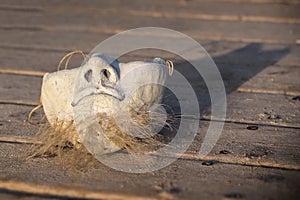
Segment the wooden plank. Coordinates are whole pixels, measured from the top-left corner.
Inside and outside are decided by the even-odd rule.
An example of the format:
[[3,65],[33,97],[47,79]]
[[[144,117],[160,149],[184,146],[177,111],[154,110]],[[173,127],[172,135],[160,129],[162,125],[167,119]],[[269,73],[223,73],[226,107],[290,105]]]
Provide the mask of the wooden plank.
[[[245,123],[246,124],[225,123],[221,136],[207,159],[216,160],[227,163],[240,164],[244,164],[256,166],[260,166],[290,169],[300,169],[300,158],[298,154],[300,146],[300,141],[298,137],[299,129],[291,128],[286,128],[262,125],[254,125],[253,122],[249,124]],[[32,137],[38,132],[39,126],[33,126],[26,121],[29,113],[32,107],[13,105],[0,105],[0,115],[1,119],[0,128],[0,140],[3,142],[7,142],[30,143],[30,137]],[[193,143],[189,149],[190,152],[198,152],[210,122],[205,121],[201,121],[197,135]],[[33,116],[33,121],[41,121],[43,114],[42,109]],[[223,150],[229,151],[228,156],[219,152]],[[193,157],[187,156],[188,159],[202,159],[204,158]],[[266,120],[258,123],[259,124],[267,124]],[[240,117],[235,120],[243,119]],[[298,120],[297,116],[294,120]],[[251,114],[248,110],[249,115]]]
[[15,143],[26,144],[42,144],[41,142],[35,141],[32,137],[16,136],[2,136],[0,133],[0,142],[7,143],[13,143],[17,144]]
[[[217,64],[226,85],[228,91],[233,91],[237,89],[240,91],[247,91],[269,93],[276,93],[294,95],[299,94],[298,67],[293,65],[299,61],[298,53],[299,49],[295,47],[293,51],[289,52],[288,47],[283,47],[279,48],[275,45],[261,45],[243,44],[238,45],[234,43],[220,42],[217,43],[209,42],[203,45],[213,57]],[[59,60],[65,53],[39,51],[38,49],[28,51],[10,49],[3,51],[1,55],[0,64],[13,70],[1,69],[0,73],[14,73],[13,69],[20,70],[26,69],[33,70],[41,70],[51,72],[56,71],[56,66]],[[144,50],[135,52],[122,56],[121,61],[127,61],[151,59],[159,55],[165,59],[173,60],[175,64],[175,69],[182,70],[193,66],[191,66],[176,55],[157,50]],[[83,59],[79,56],[75,56],[72,60],[70,68],[79,66]],[[21,74],[36,74],[35,72],[25,71],[15,71]],[[10,55],[12,52],[18,59]],[[39,57],[33,60],[32,57]],[[37,72],[41,74],[44,72]]]
[[[295,96],[299,95],[299,90],[300,86],[298,78],[299,76],[299,66],[281,66],[276,64],[269,67],[267,63],[263,63],[256,65],[230,64],[217,64],[224,83],[227,95],[228,95],[237,90],[242,92],[244,88],[248,88],[253,89],[250,91],[255,93],[278,94],[282,94],[282,98],[285,95],[290,95]],[[205,83],[203,79],[196,72],[192,71],[192,65],[185,63],[179,64],[175,63],[175,69],[187,77],[188,77],[191,84],[195,85],[195,92],[208,95]],[[235,96],[239,96],[238,92]],[[290,96],[285,98],[293,98]],[[282,74],[282,72],[287,74]],[[253,94],[249,94],[250,96]],[[274,83],[279,82],[276,84]]]
[[[225,125],[218,141],[208,156],[212,160],[218,160],[222,162],[237,163],[243,164],[242,163],[259,166],[272,167],[279,167],[290,169],[300,169],[300,156],[298,155],[300,144],[299,133],[299,129],[274,127],[271,126],[244,124],[225,123]],[[199,148],[207,131],[208,125],[210,123],[202,121],[197,135],[193,143],[189,149],[196,152]]]
[[33,102],[39,102],[40,92],[42,80],[41,77],[32,77],[24,76],[12,75],[8,75],[0,74],[0,97],[1,101],[8,100],[14,100],[12,101],[19,100]]
[[[163,10],[158,12],[157,9],[142,9],[144,10],[139,9],[125,8],[124,7],[120,8],[100,8],[102,9],[96,8],[82,9],[78,7],[65,7],[60,6],[59,12],[65,9],[70,9],[74,12],[83,13],[102,13],[121,14],[126,15],[143,17],[162,18],[171,19],[173,18],[189,20],[197,20],[226,21],[258,22],[280,23],[299,24],[300,20],[296,17],[295,18],[278,16],[276,17],[272,17],[263,15],[263,16],[259,15],[257,16],[241,14],[236,15],[232,14],[224,14],[207,12],[207,8],[201,12],[202,11],[197,10],[197,12],[189,10],[189,13],[183,12],[169,11]],[[52,12],[54,8],[56,13],[59,9],[52,7],[44,9],[44,11]],[[227,6],[231,6],[228,3]],[[213,11],[216,11],[215,7]],[[217,6],[220,8],[220,5]],[[203,6],[200,7],[203,9]]]
[[[299,1],[297,0],[213,0],[211,1],[222,2],[226,2],[243,3],[247,3],[264,4],[268,4],[272,3],[277,4],[286,4],[288,5],[299,4]],[[198,0],[200,1],[204,1],[204,2],[208,0]]]
[[[256,73],[259,69],[263,69],[272,65],[279,65],[283,67],[288,66],[299,66],[300,60],[299,56],[300,50],[299,46],[295,45],[284,45],[266,44],[244,43],[221,41],[200,40],[198,41],[212,58],[218,67],[220,71],[227,71],[231,68],[236,68],[234,67],[249,69],[254,71],[251,73]],[[184,61],[179,55],[169,54],[163,50],[146,49],[130,52],[123,57],[129,57],[127,61],[133,60],[138,58],[143,59],[152,58],[160,54],[163,58],[172,60],[177,63],[183,63]],[[188,51],[184,52],[188,54]],[[224,67],[227,70],[223,70]]]
[[[261,24],[246,22],[242,23],[238,22],[223,22],[209,21],[189,20],[188,26],[186,20],[176,21],[173,19],[166,20],[158,18],[157,20],[149,20],[148,22],[146,17],[141,17],[141,20],[145,20],[142,25],[140,21],[134,22],[129,26],[124,23],[123,25],[114,24],[113,22],[109,23],[109,15],[102,24],[88,24],[92,22],[81,21],[79,25],[72,25],[68,24],[52,26],[54,25],[43,25],[39,26],[27,24],[33,29],[40,29],[37,31],[26,31],[31,33],[25,33],[26,29],[20,32],[17,36],[13,30],[22,30],[24,25],[2,25],[2,29],[0,26],[0,32],[5,40],[6,41],[15,41],[20,39],[20,37],[24,37],[24,44],[28,45],[27,40],[37,37],[39,38],[41,33],[44,35],[43,39],[47,41],[46,36],[52,32],[56,32],[62,40],[67,38],[67,36],[71,36],[75,32],[79,32],[83,35],[90,32],[97,33],[105,33],[111,35],[136,27],[158,26],[167,28],[182,32],[198,40],[208,40],[221,41],[219,40],[238,42],[259,43],[282,44],[296,44],[298,39],[299,30],[299,26],[287,24],[271,24],[261,23]],[[53,41],[53,44],[49,43],[49,47],[54,47],[56,46],[60,47],[64,46],[60,43]],[[127,17],[128,22],[134,20],[129,17]],[[288,30],[288,33],[280,31],[282,30]],[[197,27],[197,29],[192,28],[190,27]],[[242,31],[244,30],[252,30],[250,31]],[[82,36],[80,39],[84,41]]]
[[[292,100],[293,96],[289,96],[272,94],[263,94],[247,93],[233,92],[242,83],[238,80],[231,81],[229,76],[225,81],[225,85],[227,90],[227,120],[231,121],[246,122],[250,122],[255,123],[298,127],[299,121],[299,101]],[[41,77],[34,77],[0,74],[1,79],[0,90],[0,101],[14,101],[19,100],[32,102],[36,102],[37,105],[39,101],[41,82]],[[194,85],[199,99],[200,110],[203,111],[205,117],[210,119],[209,109],[210,105],[209,104],[210,99],[204,82],[196,76],[194,78],[190,73],[190,81],[196,85]],[[179,89],[183,86],[177,84]],[[246,108],[252,108],[250,109],[244,109]]]
[[178,160],[170,166],[155,172],[143,174],[131,174],[119,172],[100,164],[93,170],[79,174],[73,173],[67,170],[61,170],[58,159],[54,158],[50,159],[35,159],[24,162],[21,155],[27,149],[23,146],[10,144],[0,144],[1,168],[0,179],[12,181],[23,181],[26,183],[44,185],[51,187],[62,187],[76,189],[97,191],[122,194],[151,196],[167,194],[181,199],[193,199],[206,198],[215,199],[226,198],[234,196],[239,196],[252,199],[262,198],[262,197],[279,199],[286,198],[296,198],[298,189],[299,172],[286,170],[223,164],[219,163],[209,166],[203,165],[202,162],[198,162],[187,160]]
[[[47,7],[48,4],[39,4],[42,6],[35,8],[37,12],[31,12],[35,9],[28,9],[28,13],[24,12],[26,6],[23,10],[19,3],[15,3],[16,8],[5,5],[2,12],[6,21],[2,23],[3,30],[25,30],[32,31],[51,30],[62,31],[69,30],[76,31],[80,30],[99,31],[99,29],[106,29],[106,32],[113,33],[133,27],[140,27],[142,20],[144,26],[160,26],[172,28],[181,31],[188,31],[193,29],[193,32],[186,32],[193,36],[201,37],[202,39],[209,38],[217,40],[222,39],[223,35],[229,41],[267,42],[276,43],[281,43],[288,39],[290,44],[296,42],[299,31],[297,26],[287,26],[287,24],[278,24],[277,26],[271,23],[222,23],[215,21],[219,19],[234,20],[263,21],[264,16],[260,16],[261,13],[275,13],[280,16],[296,14],[293,20],[297,20],[299,16],[297,6],[277,5],[272,6],[272,10],[268,5],[237,4],[221,3],[211,3],[207,2],[203,4],[196,2],[188,3],[187,7],[171,1],[166,1],[165,4],[170,6],[161,6],[152,2],[151,4],[134,2],[128,6],[120,4],[117,2],[106,3],[100,7],[96,7],[97,2],[83,5],[76,1],[72,4],[61,2],[58,8],[56,4]],[[115,13],[124,21],[129,23],[122,23],[111,16]],[[276,22],[278,16],[271,20],[265,20],[265,22]],[[199,19],[208,19],[214,20],[209,22],[199,21]],[[227,16],[234,11],[239,13],[232,16]],[[243,17],[242,13],[250,13],[250,15]],[[197,10],[197,13],[190,13],[192,9]],[[280,30],[289,30],[289,33]],[[252,12],[257,13],[251,17]],[[103,20],[97,20],[97,16]],[[147,10],[153,8],[152,12]],[[76,21],[76,25],[71,23]],[[200,18],[194,17],[200,15]],[[139,18],[135,18],[138,14]],[[204,10],[208,11],[205,14]],[[23,21],[27,23],[21,23]],[[219,13],[219,15],[214,14]]]
[[[157,0],[151,2],[145,2],[141,3],[138,1],[132,1],[129,3],[123,4],[117,1],[111,1],[107,2],[101,1],[95,1],[83,3],[77,0],[71,3],[64,1],[60,1],[60,10],[65,9],[69,9],[69,12],[99,12],[105,9],[113,9],[142,11],[146,11],[166,13],[174,12],[181,13],[189,13],[195,16],[195,13],[211,14],[216,15],[233,15],[240,16],[244,15],[251,16],[261,16],[289,18],[295,18],[299,17],[298,8],[299,10],[299,5],[289,5],[287,2],[283,3],[270,2],[261,4],[257,4],[257,2],[245,1],[241,3],[235,2],[225,1],[174,1],[176,2],[170,0],[164,1],[164,6],[159,5],[161,2]],[[41,12],[50,8],[57,7],[57,4],[49,2],[37,1],[39,2],[31,1],[25,4],[21,1],[8,1],[2,3],[3,10],[8,11],[10,10],[15,11],[24,12],[41,11]],[[270,3],[272,8],[270,10]],[[28,8],[24,9],[21,8]],[[28,9],[33,8],[35,9]]]
[[97,192],[86,190],[73,189],[58,187],[51,187],[40,185],[30,184],[21,182],[9,181],[0,181],[0,188],[3,190],[7,190],[12,192],[16,192],[23,193],[23,195],[29,194],[30,195],[41,195],[47,197],[73,198],[90,199],[106,199],[117,200],[122,199],[126,200],[126,199],[149,200],[154,200],[159,198],[151,197],[144,197],[140,196],[126,195],[114,193]]
[[[5,0],[0,3],[0,32],[3,42],[0,47],[0,65],[6,66],[8,70],[0,70],[0,120],[0,198],[22,198],[31,193],[30,198],[52,198],[60,195],[44,192],[59,188],[65,193],[70,192],[82,195],[103,194],[124,199],[129,196],[140,197],[191,199],[226,199],[230,198],[269,199],[289,199],[298,197],[300,160],[298,155],[300,143],[299,138],[299,101],[288,94],[298,95],[299,55],[300,48],[296,44],[300,30],[297,25],[299,20],[298,5],[240,3],[241,0],[231,0],[239,3],[223,3],[191,1],[166,1],[163,7],[157,0],[153,2],[134,2],[129,5],[123,5],[116,1],[105,2],[90,1],[83,4],[79,1],[46,2],[32,0],[26,3],[13,0],[9,2]],[[100,164],[95,169],[80,173],[62,169],[58,158],[24,160],[29,146],[28,142],[37,131],[38,127],[30,125],[26,122],[27,115],[31,109],[34,102],[38,103],[41,79],[42,72],[55,71],[55,66],[60,57],[70,50],[81,48],[86,51],[94,47],[96,43],[119,31],[136,26],[148,26],[163,26],[175,29],[189,34],[205,44],[216,61],[224,79],[228,98],[228,113],[225,126],[220,138],[210,155],[204,158],[197,156],[197,152],[206,132],[210,118],[209,111],[209,97],[203,81],[196,75],[187,72],[188,77],[198,91],[199,103],[203,112],[201,124],[196,138],[188,153],[171,165],[159,171],[143,174],[130,174],[119,172]],[[173,56],[167,53],[160,54],[156,51],[133,52],[127,60],[148,58],[154,55]],[[174,61],[180,71],[190,66],[184,61],[175,57]],[[41,119],[42,111],[33,116],[35,121]],[[78,66],[80,59],[76,57],[71,66]],[[253,93],[236,92],[235,90],[257,92]],[[271,43],[269,44],[253,44],[253,42]],[[265,90],[267,94],[257,94]],[[39,191],[39,195],[33,194]],[[22,76],[16,74],[27,74]]]
[[31,76],[35,76],[40,77],[45,75],[45,72],[40,71],[36,71],[22,70],[5,69],[0,69],[0,73],[3,74],[9,74],[20,75]]
[[[35,50],[50,52],[66,53],[70,50],[74,50],[78,49],[85,50],[90,50],[94,48],[97,44],[107,38],[108,38],[108,35],[95,33],[89,34],[84,34],[83,32],[63,31],[37,31],[39,32],[23,31],[19,32],[13,31],[6,31],[0,30],[2,40],[8,42],[3,42],[1,46],[5,49],[12,49]],[[15,45],[19,43],[23,45]]]
[[[27,120],[28,115],[31,110],[34,106],[11,105],[7,104],[0,104],[0,135],[3,136],[14,136],[26,138],[27,137],[32,137],[38,133],[39,127],[39,126],[29,124]],[[42,109],[34,114],[32,120],[33,122],[37,122],[42,121],[43,114]]]
[[[1,34],[6,35],[12,39],[10,40],[15,40],[18,35],[14,36],[14,30],[23,30],[19,36],[23,37],[26,44],[26,33],[24,36],[23,31],[29,31],[34,38],[35,32],[57,32],[62,38],[65,36],[71,36],[73,32],[95,32],[99,33],[99,31],[109,34],[113,34],[135,27],[141,27],[149,26],[170,28],[187,34],[198,39],[225,40],[229,41],[252,42],[260,42],[280,44],[295,44],[298,39],[299,27],[295,24],[279,23],[262,23],[226,21],[209,21],[194,19],[185,20],[187,19],[167,18],[151,18],[147,16],[139,16],[139,17],[118,13],[118,16],[126,23],[120,23],[120,21],[112,18],[110,12],[105,13],[93,14],[85,13],[82,18],[81,15],[69,13],[66,9],[60,14],[58,13],[40,14],[40,16],[33,17],[30,15],[26,17],[22,15],[19,19],[11,12],[11,16],[7,13],[4,14],[8,21],[2,23]],[[71,24],[72,20],[77,24]],[[92,20],[98,18],[102,20]],[[25,26],[23,20],[27,22]],[[287,32],[283,32],[282,30],[287,30]]]
[[[26,70],[25,73],[29,71],[48,72],[52,72],[56,71],[58,64],[60,60],[65,54],[74,50],[75,49],[65,49],[61,51],[55,51],[58,49],[48,49],[48,51],[43,51],[43,47],[37,48],[32,48],[31,46],[23,47],[19,46],[19,48],[14,46],[2,46],[2,49],[0,46],[1,58],[0,64],[2,69],[1,73],[5,73],[4,69],[15,70]],[[82,61],[82,57],[74,55],[70,63],[70,67],[79,66]]]
[[[246,3],[250,4],[250,3],[255,5],[266,4],[272,4],[277,5],[275,4],[291,5],[295,5],[299,4],[299,0],[198,0],[194,2],[188,2],[190,1],[184,2],[174,2],[175,6],[179,5],[184,6],[186,6],[186,3],[208,3],[212,2],[217,3],[229,3],[246,4]],[[40,4],[44,5],[46,3],[50,3],[45,0],[40,1],[36,0],[32,0],[26,4],[22,1],[18,0],[4,0],[2,1],[4,5],[19,5],[23,6],[30,5],[30,6],[35,5],[40,5]],[[104,0],[98,0],[96,1],[92,1],[89,3],[86,4],[88,5],[92,5],[100,1],[100,2]],[[80,1],[76,0],[73,0],[72,3],[76,5],[79,5]],[[112,5],[117,4],[118,1],[111,1],[107,3],[111,3]],[[67,4],[68,1],[61,1],[61,4]],[[154,0],[153,3],[159,2],[158,0]],[[166,2],[172,2],[170,0]],[[136,2],[140,2],[138,1],[133,1]],[[145,4],[147,5],[152,4],[148,3],[150,4]],[[140,3],[143,4],[145,3]]]
[[204,46],[212,56],[217,65],[228,64],[237,65],[241,66],[246,65],[250,68],[254,65],[257,65],[263,68],[262,66],[278,65],[283,66],[299,66],[299,56],[300,50],[299,46],[295,45],[278,45],[247,43],[241,44],[237,46],[231,43],[216,42],[211,45],[215,47]]
[[[110,13],[114,15],[119,14],[131,16],[158,18],[172,19],[191,20],[219,21],[246,22],[253,22],[264,23],[262,22],[271,23],[277,23],[298,24],[300,23],[300,19],[296,18],[288,17],[283,17],[279,16],[275,17],[265,16],[257,16],[241,14],[237,15],[227,14],[216,14],[204,12],[200,12],[198,11],[193,13],[189,12],[179,12],[173,11],[169,12],[165,11],[150,10],[146,9],[140,10],[141,9],[123,8],[96,8],[82,9],[78,7],[66,7],[60,6],[59,8],[55,7],[46,8],[40,9],[40,11],[49,12],[61,12],[64,10],[71,10],[72,13],[87,14],[94,13],[92,14],[106,13]],[[11,12],[15,13],[20,14],[19,7],[12,7],[13,11],[8,11],[8,15]],[[38,28],[25,27],[22,29],[33,30],[41,30]],[[5,12],[11,8],[6,8]],[[10,29],[13,29],[17,26],[14,26]],[[22,8],[25,10],[27,8]],[[38,12],[34,14],[39,14]],[[36,8],[37,10],[40,8]]]
[[259,73],[248,81],[241,85],[238,89],[238,91],[250,92],[265,93],[278,93],[291,95],[296,96],[300,96],[300,79],[299,81],[300,73],[300,68],[295,66],[290,66],[284,67],[276,65],[274,66],[265,68],[262,72]]
[[[223,65],[249,66],[257,68],[262,68],[275,64],[283,66],[299,66],[300,60],[299,56],[300,47],[296,46],[261,44],[253,44],[230,42],[221,41],[217,42],[211,41],[199,41],[212,57],[218,66],[223,67]],[[60,59],[67,53],[76,49],[81,49],[88,53],[94,46],[87,47],[85,43],[90,43],[96,45],[98,41],[93,34],[88,34],[88,37],[84,41],[78,42],[77,47],[71,46],[59,49],[57,47],[53,48],[39,45],[20,45],[14,44],[0,45],[0,68],[11,69],[45,71],[54,71]],[[182,59],[178,56],[157,50],[139,50],[125,55],[123,61],[131,61],[139,59],[146,59],[156,57],[159,55],[164,58],[173,60],[173,62],[182,62]],[[79,65],[83,61],[81,57],[74,56],[72,59],[71,66]]]
[[226,120],[244,123],[250,123],[265,124],[283,126],[299,127],[300,112],[299,108],[300,102],[296,100],[293,100],[293,96],[282,95],[268,94],[242,93],[244,92],[233,92],[227,96],[227,109]]
[[[223,78],[228,93],[229,93],[235,90],[246,92],[251,92],[273,94],[286,94],[295,96],[299,95],[299,80],[298,82],[299,73],[298,66],[289,65],[285,66],[281,66],[279,63],[284,63],[286,62],[281,60],[277,64],[275,61],[285,57],[285,51],[280,50],[266,51],[266,53],[260,52],[260,53],[265,60],[261,59],[255,59],[261,47],[253,48],[253,45],[243,47],[232,51],[222,55],[219,51],[222,51],[223,44],[212,45],[209,43],[205,45],[210,52],[215,55],[213,58],[216,62]],[[0,54],[4,56],[0,63],[13,69],[0,69],[0,73],[29,75],[34,76],[43,74],[43,72],[29,71],[24,69],[42,70],[50,72],[56,71],[55,65],[64,54],[62,53],[51,53],[31,51],[18,51],[8,50]],[[125,61],[152,59],[158,55],[159,55],[165,59],[172,59],[175,63],[175,69],[182,71],[187,71],[186,68],[193,67],[176,56],[160,51],[151,50],[132,52],[124,56],[119,60],[127,62]],[[79,66],[82,61],[81,56],[75,57],[72,60],[70,68]],[[13,59],[9,56],[4,55],[10,52],[15,52],[19,59]],[[201,85],[201,90],[205,90],[205,83],[196,77],[198,84]],[[30,59],[34,56],[40,57],[37,59]],[[20,98],[8,100],[20,101]],[[2,81],[9,80],[11,76]],[[286,61],[290,61],[291,56]],[[294,54],[296,60],[296,54]],[[29,101],[27,98],[27,104]],[[4,98],[2,102],[6,99]]]

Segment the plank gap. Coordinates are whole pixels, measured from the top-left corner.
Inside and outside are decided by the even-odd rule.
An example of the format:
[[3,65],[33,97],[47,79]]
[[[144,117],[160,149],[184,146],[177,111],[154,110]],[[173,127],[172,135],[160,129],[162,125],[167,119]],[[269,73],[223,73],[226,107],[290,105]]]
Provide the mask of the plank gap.
[[[182,159],[194,160],[201,161],[216,161],[223,164],[228,164],[239,165],[252,166],[259,167],[272,168],[290,170],[300,170],[300,166],[295,164],[288,164],[278,163],[266,161],[261,161],[258,159],[251,159],[247,157],[229,157],[217,155],[208,155],[204,156],[197,154],[199,153],[192,152],[188,152],[188,151],[180,155],[170,152],[165,155],[170,156],[180,157]],[[40,142],[35,140],[32,138],[26,137],[4,136],[0,136],[0,142],[6,143],[25,144],[41,144]],[[151,155],[156,156],[161,156],[154,153],[149,154]]]

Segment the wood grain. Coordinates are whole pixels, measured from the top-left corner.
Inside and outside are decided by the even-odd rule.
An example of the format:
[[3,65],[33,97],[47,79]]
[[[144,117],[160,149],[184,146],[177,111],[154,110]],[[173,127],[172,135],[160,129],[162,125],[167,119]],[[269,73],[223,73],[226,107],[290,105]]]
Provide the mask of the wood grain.
[[21,101],[28,103],[26,104],[30,104],[33,102],[37,102],[38,105],[39,100],[41,87],[42,79],[41,77],[34,77],[26,76],[14,75],[0,74],[0,96],[1,101],[6,102],[9,100],[12,100],[12,102]]
[[[162,0],[121,2],[117,0],[105,1],[92,0],[88,1],[72,0],[53,1],[41,0],[1,0],[0,6],[0,198],[7,199],[83,198],[122,199],[229,199],[237,198],[246,199],[299,199],[300,164],[299,149],[300,89],[299,74],[300,60],[299,33],[300,3],[296,0],[195,0],[191,1],[181,0]],[[130,52],[120,58],[121,61],[144,60],[159,56],[174,61],[176,70],[185,75],[195,89],[201,111],[201,116],[189,116],[189,120],[200,120],[200,125],[196,136],[188,151],[172,164],[160,170],[142,174],[124,173],[99,163],[92,169],[83,168],[80,173],[72,168],[63,168],[60,157],[25,159],[34,137],[40,127],[29,124],[26,120],[29,112],[39,101],[41,81],[44,73],[56,71],[56,67],[61,57],[73,50],[80,49],[88,53],[93,47],[110,36],[128,29],[147,26],[157,26],[174,29],[188,35],[201,43],[216,63],[224,81],[227,97],[227,118],[221,119],[210,115],[210,97],[202,77],[190,69],[191,65],[180,57],[170,53],[152,49]],[[210,122],[218,123],[225,122],[223,130],[210,154],[204,157],[197,154]],[[147,34],[148,40],[177,41],[168,35]],[[34,122],[46,122],[40,109],[33,116]],[[82,60],[79,56],[73,59],[70,68],[80,66]],[[185,89],[182,84],[175,81],[174,85],[184,93]],[[137,41],[139,34],[129,36]],[[63,159],[70,160],[70,154]],[[114,53],[113,47],[108,54]],[[122,45],[131,45],[125,41]],[[184,102],[189,102],[188,95]],[[180,156],[175,153],[169,156]]]
[[[235,83],[229,81],[224,83],[232,86],[228,88],[227,103],[227,115],[226,120],[231,121],[250,123],[268,124],[270,125],[298,127],[300,113],[299,112],[299,101],[293,100],[293,96],[288,96],[281,94],[263,94],[234,92],[235,88],[239,87],[239,82]],[[41,83],[41,77],[35,77],[15,75],[0,74],[1,79],[0,92],[0,100],[5,103],[10,103],[14,104],[21,100],[20,104],[25,104],[30,105],[39,103]],[[204,83],[197,82],[195,86],[199,100],[200,109],[202,110],[206,119],[210,119],[210,114],[209,95],[206,90]],[[176,82],[178,90],[182,90],[180,84]],[[193,84],[193,79],[197,80],[190,75]],[[244,109],[246,108],[252,108],[250,109]]]
[[[300,158],[298,155],[300,145],[300,141],[298,138],[299,129],[283,127],[279,124],[276,126],[270,126],[252,122],[253,123],[236,124],[238,123],[225,123],[225,125],[218,141],[209,155],[205,157],[198,155],[198,152],[208,128],[210,121],[205,121],[195,118],[194,120],[200,120],[200,127],[193,143],[190,147],[188,152],[182,156],[182,158],[206,161],[213,160],[224,163],[228,163],[240,165],[244,165],[285,169],[293,169],[300,170]],[[34,135],[38,132],[39,126],[33,126],[26,121],[28,114],[32,107],[12,105],[0,105],[0,111],[2,111],[0,117],[6,120],[1,122],[0,138],[0,142],[17,143],[34,143],[38,142],[33,139]],[[37,121],[41,119],[43,112],[37,112],[33,120]],[[223,150],[230,152],[227,154],[219,153]],[[255,127],[255,129],[251,131],[250,127]],[[171,153],[170,156],[178,156]]]
[[107,193],[103,192],[91,191],[79,189],[78,190],[69,188],[55,187],[51,187],[43,185],[31,184],[22,182],[10,181],[0,181],[0,189],[5,190],[27,194],[41,195],[50,197],[50,196],[54,197],[67,198],[73,198],[96,199],[106,199],[117,200],[122,199],[126,200],[126,199],[149,200],[153,200],[158,198],[152,197],[142,197],[130,195],[125,195],[113,193]]
[[59,159],[35,159],[24,162],[22,158],[22,152],[26,152],[26,147],[22,145],[10,144],[4,144],[0,144],[1,168],[0,179],[42,185],[46,185],[49,187],[72,188],[77,188],[82,190],[97,191],[108,193],[113,193],[137,196],[148,196],[150,197],[167,193],[180,199],[196,199],[203,198],[218,199],[237,194],[246,198],[258,198],[262,196],[284,198],[293,198],[297,197],[299,171],[290,170],[274,169],[252,166],[237,165],[218,163],[208,166],[199,161],[184,159],[180,159],[166,168],[153,172],[143,174],[125,173],[113,170],[106,166],[101,164],[97,165],[95,169],[80,173],[72,172],[72,170],[62,170]]

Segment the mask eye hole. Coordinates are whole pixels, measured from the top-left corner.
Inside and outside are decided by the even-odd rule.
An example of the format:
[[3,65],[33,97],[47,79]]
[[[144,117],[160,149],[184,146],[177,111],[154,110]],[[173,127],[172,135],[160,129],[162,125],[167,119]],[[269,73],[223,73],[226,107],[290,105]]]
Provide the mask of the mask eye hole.
[[101,79],[104,80],[109,81],[110,77],[111,77],[111,73],[106,69],[103,69],[101,72]]
[[91,69],[89,70],[84,74],[84,78],[89,82],[91,82],[92,78],[92,70]]

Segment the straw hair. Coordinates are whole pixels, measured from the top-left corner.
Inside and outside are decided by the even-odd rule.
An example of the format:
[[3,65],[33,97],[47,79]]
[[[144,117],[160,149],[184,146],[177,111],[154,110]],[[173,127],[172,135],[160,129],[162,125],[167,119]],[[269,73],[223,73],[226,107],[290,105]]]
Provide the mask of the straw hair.
[[[93,167],[100,163],[93,157],[79,140],[79,136],[73,121],[67,122],[57,121],[51,126],[48,124],[41,126],[39,133],[35,138],[39,143],[32,145],[30,152],[29,158],[46,157],[46,158],[58,156],[59,157],[64,168],[70,168],[78,170],[86,170]],[[149,112],[144,104],[143,108],[138,108],[139,112],[131,111],[132,119],[124,119],[127,125],[123,127],[119,127],[114,118],[104,113],[98,113],[97,116],[99,125],[109,140],[120,148],[130,153],[143,153],[152,152],[165,145],[163,142],[163,136],[155,133],[151,129],[143,128],[137,131],[144,135],[148,135],[152,137],[141,138],[135,137],[127,133],[126,130],[129,130],[132,122],[144,126],[150,123]],[[68,159],[64,159],[62,158],[68,155]]]

